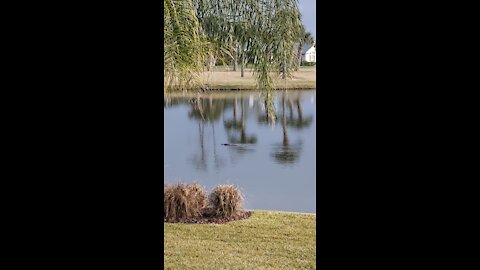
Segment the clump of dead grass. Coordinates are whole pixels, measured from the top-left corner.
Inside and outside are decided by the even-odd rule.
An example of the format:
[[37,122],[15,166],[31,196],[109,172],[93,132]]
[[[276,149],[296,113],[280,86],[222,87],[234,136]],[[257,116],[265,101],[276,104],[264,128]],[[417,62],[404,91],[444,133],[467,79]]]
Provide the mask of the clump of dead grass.
[[171,222],[180,222],[203,215],[202,211],[206,204],[207,195],[204,189],[196,183],[188,185],[182,183],[171,185],[164,185],[164,221]]
[[208,205],[214,212],[216,216],[224,218],[233,218],[241,216],[244,212],[243,205],[244,198],[241,192],[238,188],[233,185],[221,185],[214,188],[208,199]]
[[215,187],[208,197],[206,192],[203,187],[195,183],[188,185],[181,183],[170,185],[164,185],[164,221],[174,223],[178,222],[187,223],[222,223],[247,218],[251,215],[251,212],[244,211],[243,204],[244,199],[240,190],[233,185],[222,185]]

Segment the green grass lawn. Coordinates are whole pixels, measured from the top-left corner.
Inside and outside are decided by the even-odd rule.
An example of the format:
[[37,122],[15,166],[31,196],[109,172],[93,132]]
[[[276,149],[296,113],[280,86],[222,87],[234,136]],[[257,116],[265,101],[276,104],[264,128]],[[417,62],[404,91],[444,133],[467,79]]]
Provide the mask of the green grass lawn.
[[262,211],[255,211],[250,218],[225,224],[175,224],[165,223],[164,234],[164,255],[165,269],[316,269],[316,215],[308,214]]

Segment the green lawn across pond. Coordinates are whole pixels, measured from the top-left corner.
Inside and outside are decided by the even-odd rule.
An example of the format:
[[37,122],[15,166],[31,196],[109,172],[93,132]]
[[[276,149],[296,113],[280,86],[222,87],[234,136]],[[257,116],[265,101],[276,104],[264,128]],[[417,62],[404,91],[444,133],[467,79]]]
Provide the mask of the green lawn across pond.
[[225,224],[175,224],[165,223],[164,234],[164,255],[165,269],[316,269],[316,215],[309,214],[263,211],[255,211],[250,218]]

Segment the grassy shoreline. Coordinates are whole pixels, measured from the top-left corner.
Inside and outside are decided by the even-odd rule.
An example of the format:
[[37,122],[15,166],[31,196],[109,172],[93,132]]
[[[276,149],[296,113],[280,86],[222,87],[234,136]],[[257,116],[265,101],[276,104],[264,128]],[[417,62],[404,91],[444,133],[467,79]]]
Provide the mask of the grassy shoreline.
[[[311,90],[316,89],[316,82],[314,81],[306,81],[304,82],[287,82],[287,86],[281,85],[277,85],[274,90]],[[211,84],[213,85],[209,85],[204,89],[211,90],[258,90],[258,88],[254,85],[248,85],[230,84],[232,85],[226,84]]]
[[[240,70],[232,71],[230,67],[225,67],[221,66],[216,68],[212,71],[202,73],[200,77],[200,83],[203,89],[214,90],[259,90],[256,86],[256,80],[252,69],[245,69],[245,77],[241,77]],[[286,80],[282,80],[278,77],[275,81],[275,90],[285,90],[316,89],[316,66],[311,67],[301,67],[298,71],[293,73],[293,77]],[[168,92],[175,92],[175,90],[170,90],[169,88]]]
[[250,218],[225,224],[180,224],[164,223],[164,255],[165,269],[316,269],[316,214],[280,212],[273,211],[255,210]]

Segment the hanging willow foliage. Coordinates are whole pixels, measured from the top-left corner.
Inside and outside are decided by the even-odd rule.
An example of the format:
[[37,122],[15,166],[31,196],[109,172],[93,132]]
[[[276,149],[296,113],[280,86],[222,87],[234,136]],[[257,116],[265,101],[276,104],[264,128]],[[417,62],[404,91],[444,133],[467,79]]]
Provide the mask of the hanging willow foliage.
[[203,69],[204,64],[209,54],[209,44],[199,31],[200,29],[199,23],[195,13],[194,5],[192,0],[164,0],[164,81],[164,88],[176,86],[175,87],[181,89],[189,89],[195,86],[196,78]]

